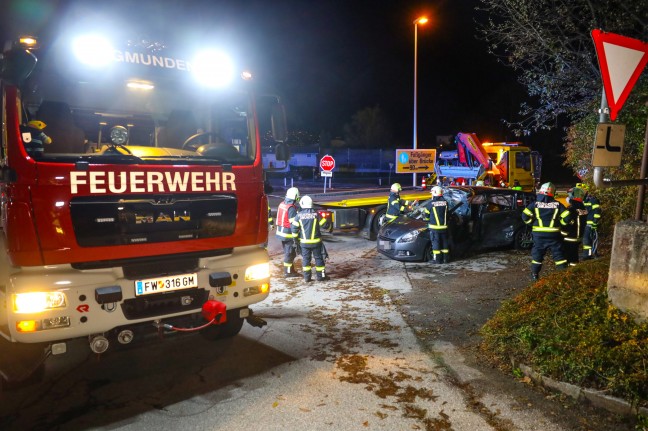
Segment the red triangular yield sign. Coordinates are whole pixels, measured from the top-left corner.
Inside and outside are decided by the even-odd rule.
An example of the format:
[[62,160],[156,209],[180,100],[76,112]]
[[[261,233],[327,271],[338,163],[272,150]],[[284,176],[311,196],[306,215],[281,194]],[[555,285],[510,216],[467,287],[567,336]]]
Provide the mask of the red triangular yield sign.
[[628,97],[634,85],[648,62],[648,44],[638,40],[612,33],[607,33],[595,28],[592,32],[598,58],[603,81],[606,98],[610,109],[610,119],[615,120],[619,111]]

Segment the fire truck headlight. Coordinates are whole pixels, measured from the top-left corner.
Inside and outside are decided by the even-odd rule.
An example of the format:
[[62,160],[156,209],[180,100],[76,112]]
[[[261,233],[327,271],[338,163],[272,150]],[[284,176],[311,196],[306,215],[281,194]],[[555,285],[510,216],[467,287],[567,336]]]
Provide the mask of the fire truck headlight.
[[35,313],[47,310],[66,307],[66,298],[64,293],[60,292],[30,292],[16,294],[14,298],[14,309],[16,313]]
[[73,43],[73,50],[75,55],[80,62],[88,66],[97,67],[105,66],[111,62],[114,54],[114,48],[108,39],[98,35],[87,35],[76,38]]
[[208,87],[214,88],[225,87],[232,82],[234,75],[234,66],[232,61],[228,56],[221,52],[209,50],[199,53],[195,58],[192,65],[194,74],[199,83]]
[[260,264],[254,265],[247,268],[245,274],[245,280],[248,281],[259,280],[266,279],[270,277],[270,266],[269,262]]

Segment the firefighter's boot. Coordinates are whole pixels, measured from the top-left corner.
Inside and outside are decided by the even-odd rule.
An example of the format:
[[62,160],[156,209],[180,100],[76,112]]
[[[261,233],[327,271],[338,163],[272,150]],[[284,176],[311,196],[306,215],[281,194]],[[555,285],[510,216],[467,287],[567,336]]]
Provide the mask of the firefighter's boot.
[[443,263],[447,264],[450,263],[451,260],[450,255],[449,253],[444,253],[442,254],[443,258]]
[[284,277],[287,278],[296,277],[300,276],[294,271],[294,266],[290,265],[292,266],[285,266]]
[[319,281],[325,281],[329,280],[329,277],[325,275],[324,271],[317,271],[316,274],[316,280]]
[[531,274],[531,278],[534,282],[539,280],[539,273],[532,272]]
[[429,262],[432,264],[437,264],[441,263],[441,255],[437,253],[433,253]]
[[312,278],[312,272],[310,271],[306,272],[304,272],[303,277],[305,282],[311,282]]

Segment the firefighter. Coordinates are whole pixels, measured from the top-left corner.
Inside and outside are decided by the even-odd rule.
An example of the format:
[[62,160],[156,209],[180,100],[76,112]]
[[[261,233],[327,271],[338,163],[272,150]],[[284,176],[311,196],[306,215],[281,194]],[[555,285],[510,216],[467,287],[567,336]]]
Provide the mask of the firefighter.
[[533,246],[531,252],[532,261],[531,266],[532,280],[538,280],[546,250],[550,250],[557,269],[566,269],[567,261],[564,256],[561,228],[566,226],[571,220],[571,216],[562,203],[554,199],[555,189],[553,183],[547,182],[542,185],[538,193],[537,200],[526,207],[522,214],[523,221],[532,227]]
[[448,203],[443,197],[443,189],[437,185],[431,189],[432,199],[427,202],[423,207],[423,212],[425,217],[428,222],[428,226],[432,248],[433,257],[431,261],[433,264],[450,263],[448,228]]
[[579,260],[579,251],[585,230],[588,212],[583,203],[583,198],[586,196],[584,190],[578,187],[574,187],[569,193],[567,199],[568,205],[567,209],[570,213],[571,217],[571,221],[561,231],[563,236],[564,244],[563,243],[565,257],[569,266],[575,266]]
[[315,260],[316,280],[321,281],[329,280],[325,273],[325,263],[323,255],[323,246],[320,227],[326,222],[313,207],[312,199],[308,196],[303,196],[299,202],[301,209],[292,222],[292,231],[296,241],[300,242],[302,257],[303,276],[305,282],[310,282],[312,277],[311,257]]
[[276,215],[276,235],[281,241],[284,253],[283,257],[284,277],[295,277],[299,276],[294,270],[293,264],[296,257],[296,246],[293,233],[291,229],[291,224],[298,212],[297,201],[299,198],[299,190],[295,187],[291,187],[286,192],[285,199],[279,204]]
[[29,156],[37,158],[43,155],[44,151],[44,146],[52,143],[52,139],[43,132],[46,126],[44,122],[37,120],[32,120],[27,123],[27,125],[21,126],[21,130],[25,149]]
[[405,201],[400,198],[400,193],[403,189],[399,183],[393,183],[390,189],[390,193],[388,199],[388,204],[385,216],[385,222],[390,223],[400,215],[404,213],[406,209],[409,205],[409,201]]
[[597,229],[602,213],[599,199],[590,193],[587,184],[576,184],[585,191],[584,205],[588,212],[587,217],[587,222],[583,236],[583,251],[582,260],[588,260],[597,257],[598,239],[598,233]]

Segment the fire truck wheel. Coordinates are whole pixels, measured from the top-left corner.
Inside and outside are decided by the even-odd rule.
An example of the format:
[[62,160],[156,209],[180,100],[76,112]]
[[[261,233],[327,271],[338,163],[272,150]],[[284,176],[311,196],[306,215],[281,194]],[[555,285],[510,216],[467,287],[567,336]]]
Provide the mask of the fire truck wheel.
[[240,310],[227,311],[227,322],[220,325],[211,325],[200,331],[201,335],[206,339],[212,341],[236,336],[242,328],[244,322],[244,318],[240,318]]

